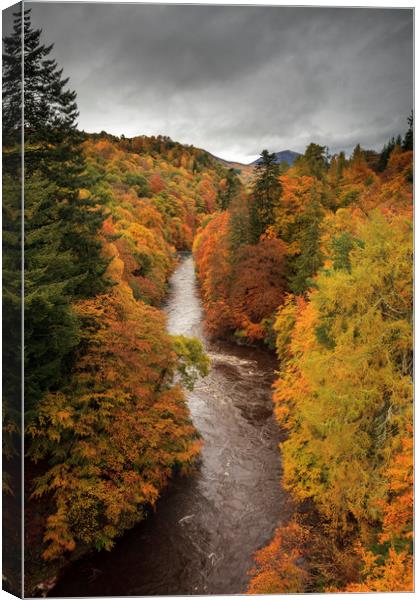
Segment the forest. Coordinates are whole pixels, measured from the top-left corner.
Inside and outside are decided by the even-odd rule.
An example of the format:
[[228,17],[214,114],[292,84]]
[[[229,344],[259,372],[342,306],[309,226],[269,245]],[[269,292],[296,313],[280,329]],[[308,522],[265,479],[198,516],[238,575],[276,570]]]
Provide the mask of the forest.
[[[3,246],[5,335],[12,341],[3,359],[12,375],[4,388],[4,493],[14,495],[16,484],[7,467],[19,453],[19,434],[25,438],[25,494],[26,594],[32,595],[63,566],[93,550],[110,549],[123,532],[147,517],[175,473],[190,474],[196,467],[202,443],[189,412],[186,393],[209,371],[210,362],[198,339],[168,334],[163,307],[169,280],[182,253],[193,252],[209,338],[259,346],[276,355],[278,367],[273,392],[274,414],[285,437],[279,446],[283,467],[282,484],[294,500],[294,513],[287,524],[277,528],[272,541],[256,553],[248,594],[327,591],[408,591],[413,589],[412,222],[413,168],[413,116],[409,117],[406,135],[391,139],[379,153],[356,146],[351,156],[330,155],[327,148],[311,142],[292,166],[277,165],[274,155],[264,150],[250,180],[202,150],[175,142],[166,136],[128,138],[79,131],[76,99],[39,30],[32,27],[30,9],[15,17],[14,32],[4,40],[3,98]],[[24,241],[25,431],[20,432],[20,349],[16,331],[20,310],[20,242]],[[22,31],[25,51],[25,113],[21,123],[21,88],[16,83],[20,72]],[[7,575],[10,590],[17,588],[16,558],[12,556]],[[24,128],[25,169],[21,172],[20,127]],[[21,210],[19,178],[24,177],[25,205]]]
[[342,154],[328,157],[326,148],[312,143],[288,171],[281,173],[273,154],[263,151],[250,195],[232,194],[227,210],[210,215],[195,237],[194,253],[206,311],[206,324],[210,336],[233,336],[242,343],[265,343],[276,351],[279,364],[273,395],[275,416],[288,437],[281,445],[284,472],[283,483],[296,501],[296,514],[287,526],[278,529],[271,543],[257,553],[249,593],[275,593],[317,591],[406,591],[412,589],[413,474],[412,403],[412,116],[404,139],[391,140],[374,162],[371,154],[356,146],[349,160]]

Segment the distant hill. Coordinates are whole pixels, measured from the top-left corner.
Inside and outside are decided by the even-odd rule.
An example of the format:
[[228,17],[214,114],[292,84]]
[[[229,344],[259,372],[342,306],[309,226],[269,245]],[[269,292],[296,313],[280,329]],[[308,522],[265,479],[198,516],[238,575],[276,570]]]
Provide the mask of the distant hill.
[[[220,163],[226,168],[235,170],[242,181],[246,184],[250,184],[254,173],[254,168],[258,163],[260,159],[257,159],[249,164],[245,164],[226,160],[207,152],[213,158]],[[287,162],[290,167],[295,161],[302,154],[289,150],[285,150],[276,153],[276,163]]]
[[[278,164],[282,162],[287,162],[290,167],[301,154],[290,150],[284,150],[273,154],[277,155],[276,156],[276,163]],[[258,159],[251,163],[251,165],[255,165],[258,164],[260,159]]]
[[228,161],[212,154],[208,152],[214,159],[228,169],[233,169],[237,174],[244,184],[248,184],[252,177],[254,166],[252,163],[248,164],[239,163],[239,162]]

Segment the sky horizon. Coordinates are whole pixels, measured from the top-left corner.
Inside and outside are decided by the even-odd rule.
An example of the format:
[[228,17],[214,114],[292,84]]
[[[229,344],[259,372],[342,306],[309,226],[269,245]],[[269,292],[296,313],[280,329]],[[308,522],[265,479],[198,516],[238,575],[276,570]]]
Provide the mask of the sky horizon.
[[358,142],[365,148],[380,150],[389,137],[407,131],[407,119],[413,107],[413,13],[410,9],[323,8],[224,6],[60,3],[25,2],[25,6],[32,9],[32,26],[43,29],[42,43],[54,45],[52,53],[66,77],[70,77],[69,87],[76,90],[80,114],[79,127],[90,133],[104,130],[115,135],[166,135],[179,142],[199,147],[227,160],[249,163],[265,148],[272,152],[289,149],[301,153],[311,141],[328,147],[332,154],[343,149],[348,155]]

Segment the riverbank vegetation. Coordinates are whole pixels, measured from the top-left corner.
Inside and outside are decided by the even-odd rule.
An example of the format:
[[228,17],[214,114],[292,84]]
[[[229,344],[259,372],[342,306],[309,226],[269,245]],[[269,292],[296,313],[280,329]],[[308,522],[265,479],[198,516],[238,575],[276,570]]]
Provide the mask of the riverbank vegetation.
[[282,172],[271,154],[263,152],[255,174],[254,187],[248,199],[233,197],[227,210],[215,215],[198,231],[193,249],[207,315],[207,331],[214,336],[234,336],[248,343],[263,341],[275,348],[280,361],[273,396],[277,420],[288,436],[281,446],[284,467],[283,484],[297,503],[296,515],[289,524],[278,529],[271,543],[257,553],[249,593],[276,593],[318,591],[407,591],[413,589],[412,540],[413,523],[412,388],[412,118],[404,139],[391,140],[380,156],[356,147],[351,157],[327,155],[326,148],[312,143],[290,169]]

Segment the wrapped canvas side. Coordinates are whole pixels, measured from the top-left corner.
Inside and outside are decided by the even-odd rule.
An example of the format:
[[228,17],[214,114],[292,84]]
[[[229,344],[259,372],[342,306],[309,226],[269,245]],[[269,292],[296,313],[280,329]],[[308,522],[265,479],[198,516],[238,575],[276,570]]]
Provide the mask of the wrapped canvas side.
[[[3,590],[22,598],[23,578],[22,541],[22,386],[22,361],[23,319],[22,309],[23,225],[23,189],[22,174],[23,158],[22,135],[22,45],[19,41],[19,31],[13,43],[3,42],[3,107],[2,202],[2,239],[3,281],[2,307],[3,313],[2,353],[3,425],[3,506]],[[21,2],[4,10],[2,16],[4,37],[13,31],[14,15],[21,13],[23,6]]]

